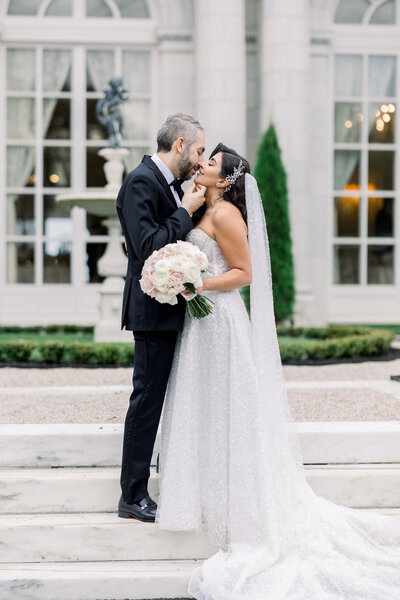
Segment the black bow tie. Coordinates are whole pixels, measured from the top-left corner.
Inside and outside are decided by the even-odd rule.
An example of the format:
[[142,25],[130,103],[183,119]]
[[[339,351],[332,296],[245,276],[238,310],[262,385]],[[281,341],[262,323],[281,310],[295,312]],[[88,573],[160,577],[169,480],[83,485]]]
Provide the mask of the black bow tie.
[[173,187],[178,192],[182,191],[181,188],[181,186],[184,181],[184,179],[179,179],[175,178],[169,185]]

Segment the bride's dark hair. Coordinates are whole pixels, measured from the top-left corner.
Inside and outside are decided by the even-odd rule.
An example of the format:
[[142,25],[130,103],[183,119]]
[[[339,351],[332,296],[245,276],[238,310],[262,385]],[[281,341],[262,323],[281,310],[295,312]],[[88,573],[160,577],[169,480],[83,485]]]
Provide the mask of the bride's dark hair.
[[250,166],[247,160],[232,149],[221,143],[219,143],[209,156],[211,158],[220,152],[222,153],[222,162],[220,175],[224,178],[233,174],[235,168],[239,166],[240,161],[242,161],[243,167],[242,171],[243,175],[239,176],[231,186],[229,191],[224,191],[223,198],[236,206],[240,211],[247,225],[247,212],[245,200],[245,173],[250,173]]

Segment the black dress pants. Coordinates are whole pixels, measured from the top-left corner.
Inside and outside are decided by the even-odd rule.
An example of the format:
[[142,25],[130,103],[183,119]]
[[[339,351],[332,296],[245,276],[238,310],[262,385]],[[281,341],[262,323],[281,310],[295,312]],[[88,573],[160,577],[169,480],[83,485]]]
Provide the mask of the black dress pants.
[[122,460],[121,477],[120,481],[124,501],[130,503],[139,501],[148,494],[147,485],[150,474],[150,464],[173,358],[177,334],[177,331],[156,331],[144,332],[134,332],[135,341],[133,383],[133,391],[130,397],[130,402],[125,421]]

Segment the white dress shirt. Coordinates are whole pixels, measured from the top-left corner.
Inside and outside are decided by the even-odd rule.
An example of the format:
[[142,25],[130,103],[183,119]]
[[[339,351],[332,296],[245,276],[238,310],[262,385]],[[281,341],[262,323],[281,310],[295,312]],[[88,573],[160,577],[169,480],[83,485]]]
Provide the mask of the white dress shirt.
[[175,178],[173,174],[168,167],[156,153],[155,153],[150,157],[157,166],[165,178],[172,192],[176,202],[177,206],[180,207],[181,205],[181,201],[178,194],[177,190],[171,185],[172,182]]

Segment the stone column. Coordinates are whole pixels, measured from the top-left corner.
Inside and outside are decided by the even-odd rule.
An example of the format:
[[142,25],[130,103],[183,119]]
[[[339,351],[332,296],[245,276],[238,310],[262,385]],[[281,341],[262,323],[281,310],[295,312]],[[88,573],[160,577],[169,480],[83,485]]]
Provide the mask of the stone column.
[[245,11],[244,0],[195,0],[195,72],[196,106],[195,115],[205,128],[207,153],[211,151],[219,141],[244,154],[246,151],[246,54],[245,31]]
[[262,7],[260,56],[261,60],[261,128],[263,133],[271,122],[275,125],[282,151],[282,157],[288,176],[288,184],[290,204],[290,215],[296,283],[295,321],[297,325],[322,324],[323,320],[320,307],[317,305],[311,285],[311,251],[310,238],[311,234],[309,216],[311,212],[309,186],[309,120],[310,30],[309,0],[263,0]]

